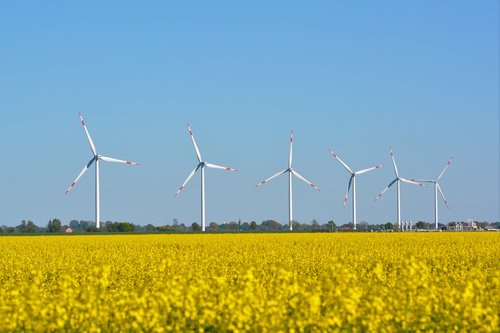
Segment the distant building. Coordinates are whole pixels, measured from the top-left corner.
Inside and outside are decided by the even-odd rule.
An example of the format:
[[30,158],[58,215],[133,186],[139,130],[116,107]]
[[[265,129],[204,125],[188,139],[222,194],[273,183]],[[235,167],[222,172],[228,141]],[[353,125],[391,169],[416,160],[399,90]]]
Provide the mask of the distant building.
[[449,224],[446,228],[447,230],[452,231],[475,231],[479,230],[479,229],[476,222],[472,219],[466,219],[465,222],[460,222]]
[[463,230],[466,231],[473,231],[478,230],[478,228],[476,222],[472,219],[466,219],[462,226]]

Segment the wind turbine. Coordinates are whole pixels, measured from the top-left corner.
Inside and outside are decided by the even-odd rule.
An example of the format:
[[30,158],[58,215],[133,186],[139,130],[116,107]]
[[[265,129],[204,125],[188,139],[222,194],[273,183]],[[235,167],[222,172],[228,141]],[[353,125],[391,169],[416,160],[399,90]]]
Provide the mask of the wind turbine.
[[95,147],[82,116],[79,112],[79,116],[88,140],[93,156],[91,160],[85,165],[83,169],[67,190],[66,194],[70,192],[78,181],[83,175],[91,166],[95,161],[95,203],[96,227],[100,229],[100,207],[99,172],[99,161],[102,160],[108,162],[120,163],[124,164],[135,165],[139,165],[139,163],[132,162],[108,157],[104,156],[98,154]]
[[288,168],[284,170],[279,172],[267,179],[260,182],[256,187],[260,186],[277,177],[288,172],[289,178],[289,230],[292,231],[293,229],[292,223],[293,217],[293,209],[292,186],[292,174],[318,191],[320,189],[315,185],[310,182],[292,168],[293,150],[293,129],[290,135],[290,148],[289,155]]
[[396,164],[392,148],[390,148],[390,153],[393,164],[396,177],[375,199],[376,202],[395,182],[397,185],[397,217],[398,229],[401,230],[401,224],[400,203],[400,182],[417,185],[422,187],[426,187],[424,185],[415,181],[404,178],[399,176],[399,173]]
[[384,164],[380,165],[354,172],[352,170],[345,162],[340,159],[336,153],[329,149],[330,152],[351,175],[345,197],[344,198],[344,209],[348,202],[348,195],[352,184],[353,191],[352,194],[352,198],[353,206],[352,204],[353,212],[352,210],[353,220],[353,227],[356,231],[356,220],[357,216],[356,207],[356,176],[381,168]]
[[451,164],[453,157],[451,157],[448,161],[441,173],[439,175],[435,180],[429,180],[425,179],[423,180],[419,180],[411,179],[418,182],[430,183],[434,184],[434,190],[435,212],[435,229],[438,230],[439,217],[438,216],[438,190],[447,208],[449,209],[449,207],[446,199],[444,195],[441,187],[438,182],[442,177],[447,169]]
[[177,197],[189,181],[198,170],[201,169],[201,225],[202,231],[205,231],[205,172],[204,168],[206,167],[216,169],[220,169],[230,171],[236,171],[238,170],[213,164],[203,161],[191,129],[188,123],[187,128],[188,126],[189,134],[192,140],[195,150],[196,155],[198,160],[198,164],[196,168],[192,170],[185,181],[180,187],[174,196]]

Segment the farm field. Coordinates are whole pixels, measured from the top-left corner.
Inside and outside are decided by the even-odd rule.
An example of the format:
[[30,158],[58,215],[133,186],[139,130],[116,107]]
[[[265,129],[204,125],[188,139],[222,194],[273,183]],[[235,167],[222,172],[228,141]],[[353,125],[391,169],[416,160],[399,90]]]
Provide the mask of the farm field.
[[21,236],[0,237],[0,331],[48,331],[113,332],[136,331],[159,332],[169,331],[226,332],[309,332],[313,331],[376,332],[456,331],[463,332],[498,332],[500,301],[500,233],[420,233],[244,234],[150,235]]

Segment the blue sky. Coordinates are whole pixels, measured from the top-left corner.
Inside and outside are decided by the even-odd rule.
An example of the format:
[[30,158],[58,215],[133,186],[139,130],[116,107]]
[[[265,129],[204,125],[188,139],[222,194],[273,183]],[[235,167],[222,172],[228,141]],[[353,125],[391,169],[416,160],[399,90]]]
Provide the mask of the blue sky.
[[[441,222],[467,219],[499,221],[499,1],[308,1],[122,2],[0,1],[0,97],[1,123],[0,224],[15,225],[27,218],[42,226],[56,216],[66,223],[73,219],[94,220],[94,173],[88,172],[69,195],[63,193],[92,155],[77,116],[81,111],[100,154],[142,163],[138,167],[101,163],[101,219],[163,225],[175,218],[186,225],[199,220],[200,177],[193,179],[178,199],[172,196],[197,162],[186,128],[189,121],[205,160],[240,169],[237,174],[206,170],[207,222],[243,221],[272,219],[287,223],[287,177],[281,177],[257,189],[253,185],[287,166],[289,130],[295,130],[294,168],[321,188],[319,193],[296,180],[294,184],[294,218],[305,224],[316,218],[321,224],[332,219],[341,224],[351,221],[351,207],[341,208],[349,174],[327,152],[331,147],[355,170],[382,163],[387,166],[358,178],[358,220],[376,224],[395,220],[396,192],[392,189],[376,204],[373,199],[394,178],[388,147],[393,146],[401,175],[410,178],[436,178],[451,155],[455,160],[440,183],[452,208],[448,211],[440,201]],[[433,191],[402,184],[402,219],[433,221]]]

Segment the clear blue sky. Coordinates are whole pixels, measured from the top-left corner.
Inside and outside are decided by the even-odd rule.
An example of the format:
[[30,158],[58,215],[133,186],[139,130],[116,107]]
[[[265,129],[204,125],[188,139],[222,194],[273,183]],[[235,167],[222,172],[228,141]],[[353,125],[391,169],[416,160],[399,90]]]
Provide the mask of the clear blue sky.
[[[467,219],[499,221],[499,2],[485,1],[226,1],[205,2],[71,1],[0,1],[0,151],[2,158],[0,177],[0,224],[15,225],[27,218],[42,226],[56,216],[66,223],[73,219],[94,220],[94,172],[88,172],[68,196],[63,193],[92,155],[77,116],[81,111],[100,154],[140,162],[140,167],[101,163],[101,219],[159,225],[172,222],[173,217],[186,224],[199,220],[200,176],[195,176],[178,199],[173,196],[197,161],[185,125],[190,122],[204,158],[209,162],[236,167],[239,173],[206,170],[207,221],[257,220],[273,219],[287,223],[287,178],[284,176],[256,189],[253,185],[287,166],[289,129],[295,130],[294,167],[322,189],[318,193],[299,181],[294,182],[295,218],[301,222],[336,220],[339,225],[351,220],[351,208],[341,209],[349,175],[327,152],[331,147],[355,170],[382,163],[387,166],[358,178],[358,220],[376,224],[395,220],[396,191],[392,189],[377,203],[373,199],[394,178],[388,147],[393,146],[401,175],[410,178],[436,178],[450,156],[456,157],[441,183],[451,207],[448,211],[440,201],[441,222]],[[433,191],[402,184],[402,219],[433,221]]]

